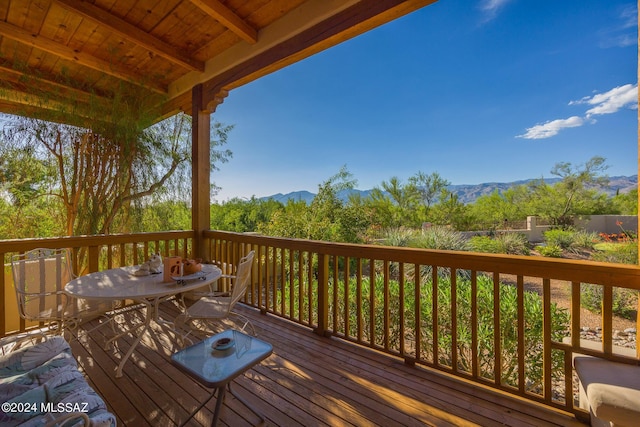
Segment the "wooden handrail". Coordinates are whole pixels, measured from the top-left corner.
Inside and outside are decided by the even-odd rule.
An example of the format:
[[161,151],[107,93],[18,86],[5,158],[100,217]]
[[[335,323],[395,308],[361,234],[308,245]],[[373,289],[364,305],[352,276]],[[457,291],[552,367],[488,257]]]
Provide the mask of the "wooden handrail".
[[0,303],[3,309],[0,316],[0,337],[12,333],[25,331],[29,327],[34,327],[39,325],[27,325],[21,318],[18,322],[17,308],[15,299],[11,297],[13,284],[9,265],[11,256],[38,248],[67,248],[71,250],[74,256],[74,273],[81,274],[92,272],[123,265],[131,265],[140,263],[147,259],[153,253],[160,251],[163,255],[176,254],[186,257],[191,257],[191,248],[194,235],[194,231],[166,231],[168,232],[105,235],[28,239],[0,240],[0,257],[4,264],[4,270],[0,277]]
[[[613,346],[613,287],[640,290],[640,270],[638,266],[584,261],[349,244],[266,237],[259,235],[205,230],[203,237],[214,261],[231,268],[250,250],[256,250],[251,282],[244,303],[270,314],[283,317],[312,328],[320,335],[330,335],[400,357],[408,364],[428,366],[476,383],[569,412],[580,413],[573,400],[572,355],[579,353],[627,363],[640,364],[640,357],[626,354]],[[7,261],[10,255],[40,247],[71,248],[76,256],[85,252],[86,272],[141,262],[153,252],[177,252],[183,256],[192,256],[193,230],[168,232],[0,241],[0,255]],[[602,287],[602,344],[596,349],[580,340],[580,293],[583,282]],[[572,308],[566,331],[559,331],[555,323],[550,283],[555,280],[565,281]],[[532,298],[537,298],[540,309],[541,324],[533,327],[524,310]],[[516,315],[512,325],[505,325],[505,319],[512,319],[502,303],[505,298],[513,298]],[[4,275],[0,275],[0,299],[6,314],[5,295],[12,291]],[[532,278],[541,282],[539,297],[533,296],[525,289],[525,282]],[[0,336],[9,333],[5,318],[0,316]],[[539,343],[530,331],[534,327],[542,331]],[[531,387],[534,377],[539,379],[539,386]],[[491,310],[490,317],[485,313],[487,303]],[[22,322],[18,330],[30,327]]]
[[[222,262],[234,262],[239,253],[253,249],[257,252],[255,271],[250,292],[244,302],[261,310],[312,327],[317,334],[331,335],[401,357],[408,363],[426,365],[502,391],[566,411],[580,413],[573,400],[572,355],[579,353],[627,363],[640,364],[640,358],[636,350],[635,357],[613,347],[613,287],[640,290],[640,267],[633,265],[547,258],[348,244],[268,237],[259,235],[206,230],[204,237],[209,240],[212,257]],[[580,292],[583,282],[603,287],[602,344],[599,350],[586,345],[580,338]],[[539,343],[531,343],[530,320],[526,318],[526,306],[533,298],[525,288],[525,280],[534,279],[542,283],[539,297],[541,338]],[[572,306],[565,331],[558,330],[554,316],[557,310],[551,295],[551,281],[565,281]],[[515,290],[513,305],[517,313],[513,325],[505,326],[503,316],[506,283]],[[492,312],[489,324],[481,316],[479,298],[488,298]],[[480,282],[489,281],[490,296],[482,294]],[[534,391],[529,384],[533,377],[540,378],[540,385]],[[512,344],[507,343],[505,333],[516,334]],[[466,311],[460,305],[469,304],[468,318],[461,317]],[[449,299],[429,297],[449,293]],[[468,292],[472,301],[468,302],[461,292]],[[565,398],[557,399],[559,389]]]

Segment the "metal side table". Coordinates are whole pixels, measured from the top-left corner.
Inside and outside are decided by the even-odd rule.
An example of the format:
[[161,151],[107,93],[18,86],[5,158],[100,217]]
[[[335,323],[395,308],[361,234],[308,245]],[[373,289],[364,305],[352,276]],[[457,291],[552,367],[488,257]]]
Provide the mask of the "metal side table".
[[[227,388],[230,393],[264,421],[263,416],[259,413],[247,402],[232,391],[230,382],[272,354],[273,348],[271,344],[235,330],[226,330],[178,352],[171,356],[172,363],[206,387],[213,389],[211,395],[195,409],[181,425],[183,426],[217,394],[217,400],[212,423],[212,427],[217,424]],[[212,348],[220,339],[232,339],[230,344],[217,349]]]

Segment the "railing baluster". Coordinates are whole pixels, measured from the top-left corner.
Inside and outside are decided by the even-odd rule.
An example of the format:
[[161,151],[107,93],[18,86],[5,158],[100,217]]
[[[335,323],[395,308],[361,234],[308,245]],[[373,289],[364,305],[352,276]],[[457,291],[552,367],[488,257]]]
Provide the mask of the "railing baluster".
[[332,264],[332,283],[333,281],[331,298],[332,300],[332,324],[331,328],[334,333],[338,333],[340,328],[339,323],[339,316],[338,303],[339,299],[338,284],[339,277],[338,258],[336,254],[330,257]]
[[543,378],[544,382],[543,387],[543,397],[546,402],[551,402],[552,392],[551,394],[552,376],[552,338],[551,334],[552,330],[551,307],[551,290],[550,279],[546,278],[543,281]]
[[422,317],[421,306],[422,308],[421,289],[421,284],[420,265],[416,263],[417,264],[413,264],[414,272],[414,294],[415,308],[414,306],[415,314],[415,323],[413,326],[415,331],[414,336],[415,356],[415,360],[418,361],[424,360],[421,355],[422,341],[421,334],[422,336],[422,326],[421,328]]
[[494,384],[499,387],[502,385],[502,370],[501,333],[500,302],[500,288],[499,273],[494,271],[493,278],[493,305],[494,309],[493,313],[494,317],[493,331],[494,345]]
[[389,287],[389,276],[390,268],[388,260],[384,260],[383,263],[383,348],[388,351],[389,347],[390,315],[389,296],[390,298]]
[[[307,323],[309,326],[313,326],[313,310],[314,304],[313,293],[314,273],[313,268],[314,262],[314,253],[310,251],[306,253],[308,254],[307,274],[307,289],[306,287],[307,292],[306,297],[308,302],[307,305]],[[320,266],[318,263],[318,269]]]
[[294,260],[296,252],[291,249],[288,250],[289,274],[289,319],[295,319],[295,313],[294,309],[295,305],[295,275],[294,266],[295,268]]
[[344,274],[343,278],[344,282],[344,328],[346,337],[351,337],[350,310],[350,258],[346,256],[344,258]]
[[457,270],[451,267],[450,271],[451,289],[450,288],[451,296],[451,346],[450,350],[451,354],[451,367],[454,372],[458,372],[458,347],[457,343],[458,339],[457,310]]
[[376,324],[375,317],[375,311],[376,307],[375,298],[375,283],[376,279],[375,266],[375,260],[370,258],[369,285],[369,319],[369,344],[371,347],[375,347],[375,328]]
[[479,378],[478,341],[478,300],[477,271],[473,270],[471,272],[471,284],[470,282],[471,291],[470,295],[471,301],[471,349],[472,353],[471,358],[472,367],[471,373],[473,378]]
[[362,268],[362,259],[357,257],[356,291],[357,317],[357,342],[361,343],[363,339],[363,314],[362,303],[363,299],[362,286],[362,277],[363,273]]
[[322,254],[318,254],[318,275],[317,284],[318,314],[316,333],[320,335],[325,335],[328,331],[329,306],[328,283],[329,276],[328,261],[328,256]]
[[610,356],[613,352],[612,344],[613,340],[612,334],[613,330],[612,320],[613,316],[612,312],[613,310],[613,287],[604,287],[603,292],[602,311],[602,342],[603,346],[602,351],[606,354]]
[[432,320],[432,362],[435,367],[440,366],[439,355],[440,349],[439,342],[439,327],[438,304],[439,294],[438,265],[431,265],[432,287],[432,314],[431,312]]
[[279,269],[279,276],[278,285],[279,289],[278,293],[280,296],[281,301],[281,305],[280,309],[283,316],[285,316],[286,312],[286,300],[285,296],[286,284],[286,254],[284,248],[280,248]]
[[405,312],[404,308],[405,304],[405,280],[404,263],[400,262],[398,264],[398,272],[399,292],[398,296],[399,318],[399,352],[401,356],[406,356],[405,339],[406,332],[405,329]]
[[522,395],[525,391],[526,384],[525,361],[525,321],[524,294],[524,280],[523,276],[519,275],[517,277],[517,309],[518,317],[517,321],[518,323],[517,328],[518,334],[517,353],[518,373],[518,389]]

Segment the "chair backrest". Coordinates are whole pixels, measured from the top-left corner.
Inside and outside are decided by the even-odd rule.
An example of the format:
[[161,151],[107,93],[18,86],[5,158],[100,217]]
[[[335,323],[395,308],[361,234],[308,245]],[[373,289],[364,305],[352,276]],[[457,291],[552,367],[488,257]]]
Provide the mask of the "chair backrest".
[[73,277],[69,254],[66,249],[40,249],[32,250],[23,254],[13,256],[11,260],[13,278],[20,316],[26,320],[44,321],[62,319],[65,306],[65,298],[62,291],[65,284]]
[[235,277],[232,284],[230,307],[231,308],[245,295],[250,281],[253,262],[255,251],[251,251],[241,259],[237,267]]

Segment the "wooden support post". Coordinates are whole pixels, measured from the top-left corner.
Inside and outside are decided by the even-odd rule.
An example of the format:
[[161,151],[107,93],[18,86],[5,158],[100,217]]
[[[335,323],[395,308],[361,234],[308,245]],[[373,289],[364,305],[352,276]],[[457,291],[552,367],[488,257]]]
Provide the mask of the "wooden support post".
[[209,248],[203,236],[203,232],[210,229],[210,114],[203,97],[203,88],[200,84],[193,87],[192,92],[192,215],[192,227],[194,231],[193,256],[207,260],[211,260]]

